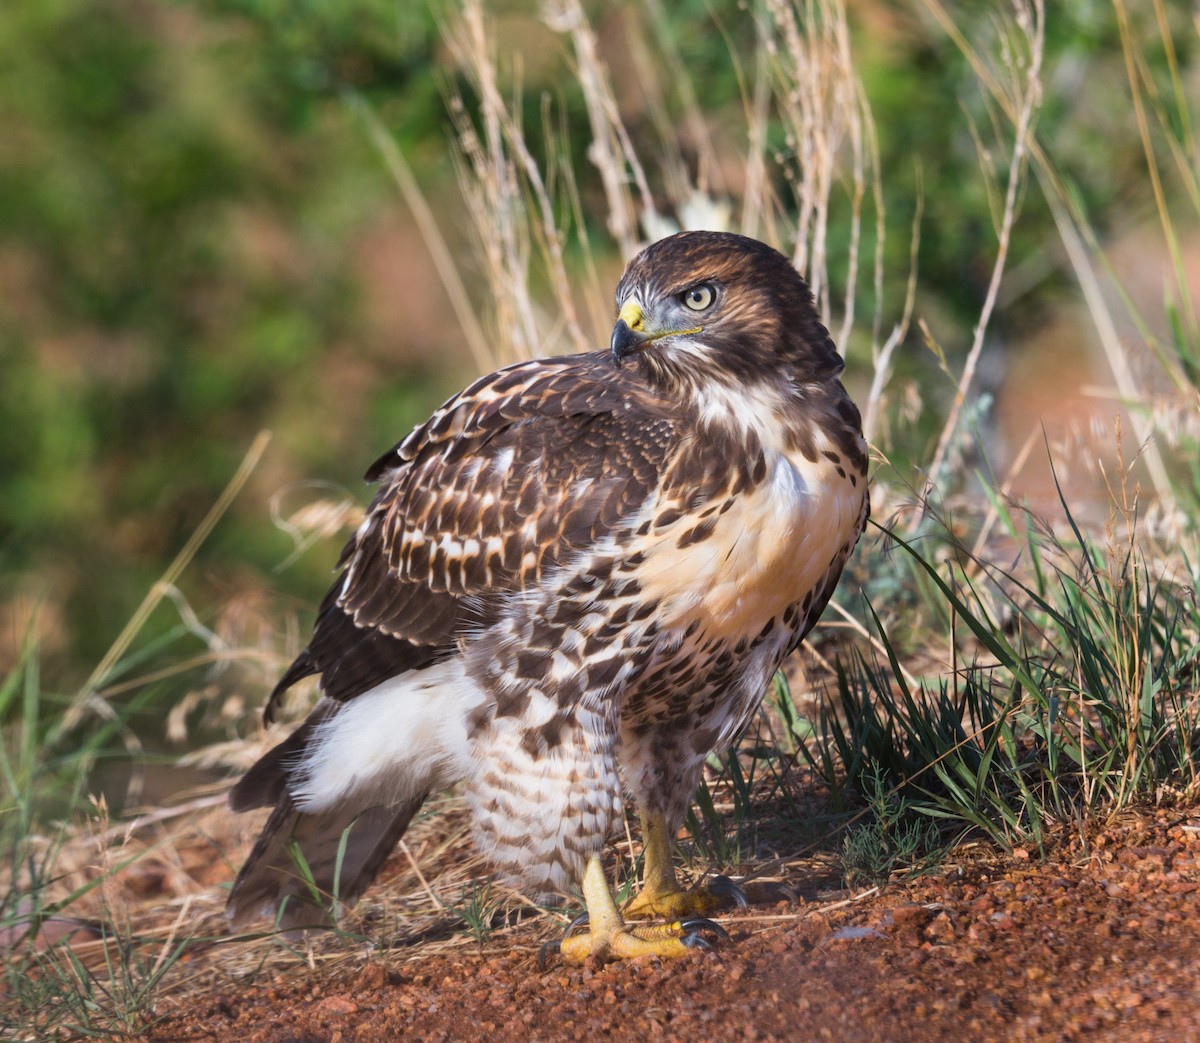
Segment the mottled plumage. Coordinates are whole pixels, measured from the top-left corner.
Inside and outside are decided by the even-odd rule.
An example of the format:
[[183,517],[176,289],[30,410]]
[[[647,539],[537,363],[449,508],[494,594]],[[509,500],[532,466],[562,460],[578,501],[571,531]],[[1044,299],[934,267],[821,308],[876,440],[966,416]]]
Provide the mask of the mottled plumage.
[[[271,695],[267,717],[289,685],[319,672],[323,698],[303,726],[250,770],[231,794],[236,810],[273,805],[276,810],[234,887],[229,906],[235,921],[276,909],[285,927],[320,921],[289,848],[297,840],[320,889],[346,903],[364,891],[429,791],[463,780],[479,844],[501,868],[537,893],[574,886],[620,816],[623,787],[674,835],[708,752],[733,738],[757,706],[774,671],[810,630],[830,597],[867,516],[866,454],[858,413],[838,379],[843,365],[797,273],[783,256],[756,241],[721,233],[686,233],[655,243],[630,263],[616,292],[619,317],[611,351],[521,363],[488,375],[454,397],[367,472],[381,486],[363,524],[342,553],[340,576],[320,607],[312,639]],[[351,831],[335,881],[338,846],[346,828]]]

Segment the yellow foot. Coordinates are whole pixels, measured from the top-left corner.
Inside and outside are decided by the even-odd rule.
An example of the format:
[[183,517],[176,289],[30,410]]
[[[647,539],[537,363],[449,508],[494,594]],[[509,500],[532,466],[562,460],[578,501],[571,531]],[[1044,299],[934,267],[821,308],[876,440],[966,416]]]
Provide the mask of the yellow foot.
[[748,903],[744,891],[726,876],[715,876],[702,882],[690,891],[679,889],[655,893],[654,889],[648,886],[630,900],[622,911],[625,917],[636,919],[661,918],[674,920],[691,917],[706,917],[720,910],[733,907],[746,908]]
[[607,930],[585,931],[578,929],[587,925],[588,918],[585,913],[569,926],[561,942],[548,943],[541,951],[538,959],[539,967],[544,970],[551,955],[557,951],[566,962],[580,964],[593,956],[603,961],[652,956],[678,958],[698,950],[707,950],[713,948],[713,940],[729,941],[728,935],[720,925],[704,918],[691,918],[664,924],[629,926],[619,922]]

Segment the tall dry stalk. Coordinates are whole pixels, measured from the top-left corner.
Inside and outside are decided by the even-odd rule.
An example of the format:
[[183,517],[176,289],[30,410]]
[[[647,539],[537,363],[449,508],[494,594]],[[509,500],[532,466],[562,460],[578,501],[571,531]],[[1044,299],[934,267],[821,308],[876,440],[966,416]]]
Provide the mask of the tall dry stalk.
[[501,91],[499,73],[483,9],[478,0],[465,0],[460,19],[445,35],[450,52],[476,94],[479,129],[460,96],[452,99],[451,115],[457,130],[462,163],[460,178],[482,256],[499,341],[495,363],[545,354],[549,347],[538,320],[538,307],[530,286],[531,255],[534,243],[550,277],[558,317],[574,350],[585,350],[589,346],[580,325],[573,290],[564,262],[564,234],[557,224],[554,205],[543,174],[527,146],[516,103],[507,103]]
[[[581,318],[577,281],[564,265],[566,235],[580,235],[591,296],[607,297],[596,285],[587,228],[601,226],[620,257],[629,258],[644,241],[680,227],[740,226],[789,252],[814,289],[823,318],[833,324],[828,243],[832,208],[847,207],[851,241],[846,256],[832,261],[846,275],[834,338],[844,349],[853,332],[865,213],[874,205],[876,312],[870,337],[876,369],[872,394],[877,404],[911,311],[911,286],[904,319],[884,345],[880,344],[884,219],[873,122],[853,65],[844,0],[767,0],[756,18],[758,47],[747,93],[745,138],[739,178],[722,176],[734,163],[726,152],[719,159],[693,85],[671,42],[669,22],[659,5],[624,12],[629,54],[633,56],[641,111],[659,135],[651,163],[638,154],[596,31],[578,0],[555,0],[542,11],[545,23],[561,38],[588,116],[588,170],[561,170],[555,199],[527,144],[516,88],[506,88],[481,0],[464,0],[457,20],[447,33],[450,53],[474,96],[453,98],[452,111],[460,152],[460,177],[486,283],[498,361],[547,352],[560,340],[580,351],[598,346],[596,314]],[[583,213],[578,181],[598,183],[603,213]],[[783,154],[766,155],[767,129],[773,124],[784,126],[788,144]],[[638,50],[637,18],[648,19],[657,62]],[[545,266],[550,293],[535,297],[531,275],[536,262]],[[785,204],[774,186],[781,172],[793,198]],[[554,219],[561,211],[576,215],[570,232]],[[725,199],[711,193],[728,183],[736,186]],[[541,129],[554,155],[554,130]]]
[[[1157,497],[1156,509],[1168,517],[1176,512],[1176,495],[1162,450],[1155,440],[1154,397],[1138,383],[1108,295],[1121,299],[1126,313],[1148,345],[1155,350],[1165,374],[1180,392],[1184,413],[1194,415],[1200,392],[1181,370],[1169,351],[1162,351],[1156,337],[1114,275],[1103,244],[1099,242],[1088,214],[1057,168],[1054,158],[1030,132],[1024,141],[1028,156],[1052,213],[1070,265],[1116,385],[1117,399],[1130,407],[1127,416],[1141,449],[1141,457]],[[1177,221],[1168,206],[1155,141],[1163,142],[1173,162],[1182,197],[1200,214],[1200,184],[1192,119],[1166,9],[1160,0],[1153,1],[1153,17],[1159,39],[1148,43],[1136,36],[1125,0],[1113,0],[1137,125],[1142,139],[1149,182],[1173,271],[1174,285],[1166,288],[1167,307],[1175,307],[1194,350],[1200,350],[1200,329],[1176,238]],[[1014,128],[1022,126],[1020,94],[1014,94],[993,64],[988,62],[940,0],[923,0],[924,6],[965,57],[982,89]],[[1160,95],[1146,67],[1145,53],[1160,45],[1167,61],[1171,91]],[[1157,118],[1157,138],[1148,110]],[[945,454],[941,453],[936,467],[940,470]]]
[[845,344],[853,323],[862,217],[869,173],[878,176],[870,114],[853,63],[845,4],[840,0],[765,0],[769,28],[762,36],[774,77],[776,108],[785,130],[785,169],[794,199],[792,258],[810,285],[827,322],[832,318],[827,242],[831,209],[840,180],[850,183],[850,246],[846,260],[846,293],[838,342]]
[[[546,8],[546,22],[557,32],[568,37],[573,48],[575,73],[586,104],[591,134],[588,156],[601,178],[608,207],[606,225],[624,257],[632,256],[638,244],[639,218],[655,214],[655,205],[645,170],[633,145],[613,92],[609,72],[600,54],[598,41],[579,0],[559,0]],[[635,188],[640,211],[631,192]]]
[[972,343],[928,473],[928,482],[936,487],[956,433],[963,407],[975,376],[1007,261],[1012,229],[1016,219],[1019,195],[1024,182],[1030,142],[1043,95],[1041,74],[1045,37],[1045,15],[1043,0],[1014,0],[1011,24],[1000,27],[996,60],[999,73],[995,78],[1006,92],[1007,108],[1016,113],[1003,205],[997,223],[997,250],[985,298],[974,330]]

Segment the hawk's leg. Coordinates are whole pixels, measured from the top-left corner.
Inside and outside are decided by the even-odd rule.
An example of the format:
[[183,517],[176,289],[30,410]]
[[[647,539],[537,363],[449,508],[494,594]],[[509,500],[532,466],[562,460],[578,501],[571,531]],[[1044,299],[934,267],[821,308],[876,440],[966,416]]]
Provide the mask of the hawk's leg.
[[588,862],[583,881],[583,890],[587,914],[587,933],[569,933],[558,946],[563,958],[571,963],[582,963],[592,955],[604,960],[624,959],[644,956],[681,957],[698,948],[708,948],[709,944],[702,935],[707,932],[723,938],[725,932],[717,925],[705,920],[676,920],[667,924],[630,926],[626,924],[617,906],[605,875],[599,855],[593,855]]
[[642,807],[638,810],[642,826],[644,858],[643,887],[625,906],[625,915],[632,918],[655,918],[706,917],[723,908],[747,906],[746,899],[740,888],[725,876],[712,877],[690,891],[683,890],[677,880],[672,860],[672,835],[665,814]]

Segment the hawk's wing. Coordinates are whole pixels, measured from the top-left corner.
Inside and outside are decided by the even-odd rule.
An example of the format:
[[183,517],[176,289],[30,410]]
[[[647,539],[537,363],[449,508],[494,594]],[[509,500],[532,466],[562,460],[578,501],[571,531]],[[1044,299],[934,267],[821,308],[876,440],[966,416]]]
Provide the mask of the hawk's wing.
[[483,378],[450,400],[369,470],[366,479],[383,481],[362,525],[342,552],[340,576],[322,603],[310,643],[285,674],[267,704],[268,719],[282,692],[301,677],[320,672],[324,694],[335,700],[347,700],[404,671],[426,666],[453,652],[463,631],[489,625],[502,607],[504,596],[531,585],[556,565],[618,530],[656,490],[674,432],[674,423],[627,370],[617,370],[604,352],[515,364]]

